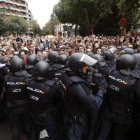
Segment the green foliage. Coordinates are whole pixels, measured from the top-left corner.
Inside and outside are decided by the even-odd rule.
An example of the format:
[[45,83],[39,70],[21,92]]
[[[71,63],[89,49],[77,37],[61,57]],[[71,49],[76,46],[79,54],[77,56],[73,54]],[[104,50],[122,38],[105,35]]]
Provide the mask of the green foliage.
[[29,27],[27,21],[23,18],[16,16],[10,16],[6,18],[8,19],[6,20],[8,20],[10,24],[9,29],[9,31],[13,32],[17,32],[18,34],[27,32]]
[[45,35],[43,36],[51,34],[51,22],[50,21],[46,23],[42,30],[42,34]]
[[60,23],[60,22],[57,16],[54,16],[53,21],[54,25],[56,25]]
[[33,20],[31,21],[30,22],[30,27],[33,29],[34,35],[39,34],[41,35],[42,33],[42,31],[37,21],[38,20]]
[[16,16],[11,16],[13,15],[7,16],[6,16],[2,14],[0,16],[0,35],[3,35],[7,33],[7,31],[10,35],[10,33],[14,33],[15,32],[19,34],[21,33],[25,33],[28,29],[28,24],[26,20],[20,17]]
[[10,24],[4,17],[4,15],[0,14],[0,35],[3,35],[8,29]]
[[134,28],[139,26],[140,20],[140,8],[139,10],[140,5],[138,0],[105,0],[107,1],[101,0],[60,0],[58,4],[54,6],[54,12],[62,24],[63,23],[71,23],[80,26],[80,30],[83,36],[84,35],[88,35],[91,33],[90,28],[93,23],[95,26],[95,32],[98,33],[110,34],[114,35],[119,33],[119,25],[118,23],[121,18],[126,18],[126,26],[129,30],[133,24]]

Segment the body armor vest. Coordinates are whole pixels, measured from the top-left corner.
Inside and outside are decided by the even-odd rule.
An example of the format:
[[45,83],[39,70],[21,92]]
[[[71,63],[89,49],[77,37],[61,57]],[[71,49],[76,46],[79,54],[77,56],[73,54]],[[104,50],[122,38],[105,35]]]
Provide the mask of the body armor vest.
[[122,114],[122,115],[125,114],[126,109],[130,109],[132,108],[133,98],[134,91],[133,87],[136,81],[136,79],[130,76],[126,76],[122,75],[119,71],[115,70],[117,71],[113,71],[109,74],[108,78],[108,82],[109,86],[107,90],[107,106],[111,111],[115,113]]
[[[78,97],[79,96],[75,95],[80,93],[80,91],[77,91],[77,85],[80,84],[84,86],[86,86],[89,84],[81,78],[77,76],[73,76],[69,77],[67,74],[63,73],[61,79],[62,83],[61,87],[61,91],[60,91],[62,96],[61,97],[61,102],[63,109],[64,113],[68,115],[68,116],[72,116],[74,115],[78,116],[82,114],[84,111],[84,109],[78,101]],[[78,95],[81,96],[83,95]],[[84,94],[83,96],[85,96]]]
[[14,75],[9,75],[5,77],[5,82],[6,86],[5,84],[7,91],[7,93],[11,103],[12,103],[14,107],[19,106],[21,106],[27,104],[28,96],[27,91],[27,87],[26,82],[27,78],[32,77],[29,75],[27,75],[19,77]]
[[48,81],[42,83],[38,82],[40,81],[36,82],[32,79],[33,80],[28,81],[27,89],[28,91],[29,99],[31,106],[31,108],[33,112],[38,114],[42,113],[48,109],[51,108],[53,109],[54,99],[53,95],[51,95],[53,94],[49,92],[50,88],[52,88],[52,86],[53,86],[55,82],[50,80],[46,80]]

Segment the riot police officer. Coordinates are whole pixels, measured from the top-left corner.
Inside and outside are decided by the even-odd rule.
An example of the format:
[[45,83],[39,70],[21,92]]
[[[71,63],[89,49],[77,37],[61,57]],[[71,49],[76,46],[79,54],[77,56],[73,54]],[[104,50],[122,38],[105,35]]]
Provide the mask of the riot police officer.
[[[135,133],[132,133],[132,137],[130,137],[135,139],[139,137],[140,125],[140,104],[139,100],[136,99],[135,102],[134,106],[135,110],[135,121],[134,128],[133,132]],[[137,62],[137,64],[135,70],[134,69],[133,74],[140,76],[140,53],[136,53],[132,55],[135,57],[135,58]],[[140,83],[140,80],[139,81]]]
[[57,59],[56,63],[52,66],[52,78],[56,77],[54,76],[56,75],[57,76],[60,72],[61,74],[61,70],[62,72],[64,68],[65,70],[65,66],[68,60],[68,56],[64,54],[62,54],[58,56]]
[[40,129],[44,129],[43,128],[47,130],[49,137],[50,140],[57,140],[58,138],[58,131],[57,124],[54,119],[53,112],[55,108],[56,101],[56,97],[58,92],[57,90],[57,86],[54,81],[53,81],[49,79],[50,73],[50,65],[46,62],[41,61],[36,64],[34,71],[35,74],[33,79],[32,79],[27,82],[27,87],[29,96],[29,100],[31,107],[31,115],[34,121],[33,125],[32,126],[31,140],[37,140],[38,138]]
[[138,75],[140,75],[140,53],[136,53],[132,55],[135,57],[137,63],[136,66],[135,71],[138,71]]
[[0,124],[1,124],[6,114],[6,107],[5,100],[3,96],[3,91],[2,93],[3,89],[3,84],[4,76],[6,76],[9,72],[9,67],[7,65],[9,59],[7,58],[9,57],[3,56],[1,57],[0,58]]
[[136,64],[136,60],[135,59],[132,55],[128,54],[125,54],[121,56],[117,61],[116,69],[112,70],[109,74],[107,80],[108,78],[108,82],[109,86],[107,90],[107,97],[106,106],[103,117],[101,121],[100,132],[98,137],[97,140],[106,140],[109,133],[113,126],[114,126],[114,140],[125,140],[126,138],[126,131],[131,127],[133,120],[132,118],[134,114],[133,113],[133,108],[134,98],[140,100],[140,90],[138,89],[140,85],[140,82],[139,84],[138,79],[139,77],[135,75],[132,75],[130,71],[135,69]]
[[22,121],[21,117],[24,121],[26,125],[27,140],[30,136],[30,120],[29,115],[28,98],[27,89],[26,80],[32,77],[28,74],[26,70],[25,72],[25,65],[22,59],[18,58],[15,59],[11,60],[10,72],[13,74],[5,76],[4,87],[4,92],[6,96],[7,100],[7,105],[10,110],[10,119],[12,123],[13,129],[13,140],[20,140],[20,125]]
[[[98,90],[98,86],[102,81],[107,82],[103,74],[99,73],[99,71],[98,70],[106,65],[106,63],[104,61],[102,56],[98,54],[96,54],[92,57],[94,58],[99,61],[98,62],[96,65],[95,64],[93,68],[90,67],[88,70],[88,76],[90,76],[93,78],[88,77],[87,80],[90,84],[91,86],[91,90],[93,95],[96,96],[96,93],[97,95],[99,88]],[[101,107],[97,110],[93,110],[91,115],[92,115],[91,126],[93,130],[90,136],[88,137],[94,139],[95,139],[97,135],[99,127],[100,121],[101,116],[104,108],[104,106]],[[105,103],[105,101],[104,102],[103,100],[103,106]],[[105,96],[104,95],[104,100],[105,100]]]
[[124,48],[124,53],[127,54],[131,54],[132,55],[136,53],[134,49],[130,48],[126,48],[125,50]]
[[95,65],[98,61],[95,59],[85,54],[81,53],[74,53],[70,58],[68,63],[69,65],[69,69],[62,73],[62,75],[59,82],[60,86],[61,97],[60,95],[59,97],[61,102],[61,106],[63,111],[63,121],[64,125],[65,139],[74,140],[78,140],[83,139],[88,137],[88,139],[93,139],[92,134],[94,130],[92,128],[92,118],[92,114],[94,110],[98,110],[100,107],[103,101],[103,93],[107,86],[107,82],[103,81],[99,84],[98,91],[98,92],[94,97],[90,90],[89,85],[82,77],[85,75],[87,70],[89,66],[91,66]]
[[57,58],[59,55],[59,53],[55,51],[53,51],[49,53],[48,58],[49,59],[48,62],[50,65],[51,66],[55,64],[57,60]]
[[117,51],[115,49],[113,50],[106,50],[103,54],[103,56],[105,60],[107,65],[113,67],[115,67],[116,63],[116,61],[113,53],[115,52],[113,51]]
[[25,68],[29,74],[33,75],[34,73],[34,68],[38,61],[39,61],[37,57],[34,55],[29,55],[26,60],[27,66],[26,64]]
[[[112,67],[113,66],[109,64],[108,66],[108,64],[106,60],[108,60],[110,59],[107,57],[113,57],[112,53],[108,51],[107,50],[105,57],[106,55],[105,59],[106,59],[105,61],[103,57],[104,56],[102,56],[98,54],[97,54],[92,57],[98,60],[98,65],[93,66],[98,69],[98,73],[104,74],[102,75],[106,78],[108,74],[111,69],[115,69]],[[109,56],[110,55],[112,56]]]

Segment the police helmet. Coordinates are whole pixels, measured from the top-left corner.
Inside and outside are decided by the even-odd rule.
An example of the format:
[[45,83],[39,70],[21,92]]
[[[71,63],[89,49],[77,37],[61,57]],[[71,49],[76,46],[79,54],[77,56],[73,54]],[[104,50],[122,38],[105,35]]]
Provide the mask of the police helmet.
[[56,62],[57,60],[57,56],[58,58],[59,53],[55,51],[53,51],[49,53],[48,58],[51,62]]
[[101,62],[102,61],[104,61],[103,57],[99,54],[96,54],[92,57],[94,58]]
[[80,72],[81,73],[83,69],[83,68],[85,65],[89,66],[93,66],[99,61],[90,56],[86,54],[80,53],[75,53],[73,54],[72,54],[68,62],[69,68],[75,73],[79,73]]
[[95,58],[97,61],[98,59],[98,67],[102,67],[106,65],[106,61],[105,63],[103,58],[100,54],[96,54],[92,57]]
[[50,66],[47,62],[41,61],[37,63],[34,70],[35,76],[35,78],[36,76],[38,80],[43,79],[49,77],[50,73]]
[[26,61],[27,65],[26,66],[25,65],[26,69],[30,69],[34,67],[37,63],[39,61],[37,57],[35,55],[31,55],[27,57]]
[[9,58],[5,56],[1,56],[0,58],[0,62],[1,64],[5,64],[9,59]]
[[136,53],[132,55],[135,57],[137,64],[138,67],[140,67],[140,53]]
[[114,55],[111,51],[107,50],[106,50],[103,55],[103,56],[106,61],[110,61],[114,60]]
[[59,55],[57,59],[57,63],[63,65],[65,65],[68,60],[68,56],[64,54],[60,55]]
[[123,70],[121,69],[128,70],[134,70],[136,65],[136,61],[134,57],[135,56],[133,56],[129,54],[123,54],[125,55],[121,55],[120,58],[117,59],[117,63],[116,68],[119,70]]
[[70,61],[67,61],[65,65],[65,68],[68,68],[68,62]]
[[15,72],[23,71],[25,68],[25,64],[23,60],[22,59],[17,57],[16,59],[12,59],[11,61],[10,70],[12,73],[17,73]]
[[117,48],[115,47],[110,47],[112,48],[108,49],[113,55],[116,50],[117,52]]
[[126,54],[131,54],[132,56],[135,52],[135,50],[131,48],[127,48],[125,49],[124,50],[125,55]]
[[13,55],[15,56],[12,56],[9,62],[12,63],[10,62],[14,59],[16,59],[20,57],[17,55]]

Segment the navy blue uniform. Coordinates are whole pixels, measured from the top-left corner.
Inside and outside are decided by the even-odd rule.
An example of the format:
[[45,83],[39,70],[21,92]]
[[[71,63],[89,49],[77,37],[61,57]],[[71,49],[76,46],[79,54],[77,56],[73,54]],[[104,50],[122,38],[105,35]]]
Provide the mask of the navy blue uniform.
[[36,79],[32,79],[27,82],[28,87],[27,85],[29,100],[31,108],[31,115],[34,121],[32,127],[31,140],[37,140],[39,135],[40,129],[46,129],[48,133],[49,137],[50,140],[57,140],[58,138],[58,127],[53,115],[53,112],[55,108],[56,104],[56,95],[58,94],[57,90],[57,86],[56,86],[54,81],[47,79],[38,80]]
[[6,64],[0,64],[0,124],[1,124],[5,116],[6,115],[7,115],[6,101],[3,95],[2,96],[3,90],[3,86],[4,76],[8,75],[9,73],[10,75],[9,69]]
[[6,94],[7,104],[7,105],[10,110],[10,118],[12,123],[13,129],[13,140],[19,140],[20,138],[20,126],[22,122],[23,119],[26,125],[27,138],[31,137],[30,136],[30,119],[29,114],[28,97],[27,91],[26,80],[29,78],[31,78],[31,75],[27,74],[27,72],[26,71],[25,75],[16,75],[14,74],[8,75],[5,77],[4,86],[4,93]]
[[103,101],[103,92],[101,91],[97,92],[99,93],[95,95],[95,98],[89,88],[89,84],[86,81],[75,74],[69,71],[70,72],[67,71],[66,73],[62,73],[62,76],[60,80],[60,84],[61,88],[60,89],[61,95],[60,97],[61,105],[63,112],[63,120],[65,131],[64,129],[66,136],[65,134],[65,139],[76,140],[80,140],[86,138],[91,134],[93,133],[92,124],[89,124],[88,126],[88,120],[92,120],[92,116],[93,110],[98,110],[100,107]]
[[126,135],[125,135],[127,130],[130,126],[132,121],[133,121],[132,116],[134,115],[132,106],[133,108],[134,99],[140,100],[140,92],[139,88],[140,84],[136,78],[131,75],[123,75],[120,71],[114,70],[110,72],[108,76],[108,80],[109,86],[107,90],[107,97],[106,106],[103,117],[101,121],[101,127],[99,135],[97,139],[98,140],[106,140],[112,127],[114,126],[114,139],[117,140],[122,140],[126,139]]

